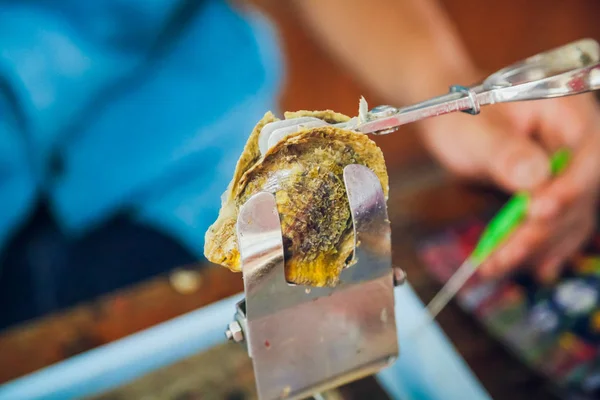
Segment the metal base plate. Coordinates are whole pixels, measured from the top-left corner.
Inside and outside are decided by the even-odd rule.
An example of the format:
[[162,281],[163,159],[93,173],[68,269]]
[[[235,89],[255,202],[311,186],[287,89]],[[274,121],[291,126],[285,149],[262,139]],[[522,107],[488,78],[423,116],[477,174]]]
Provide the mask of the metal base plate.
[[349,382],[374,373],[393,362],[398,354],[398,347],[394,306],[394,279],[391,264],[391,236],[386,204],[380,183],[376,175],[365,166],[349,165],[344,169],[344,178],[352,214],[356,242],[354,254],[356,263],[342,272],[339,284],[334,288],[313,288],[290,285],[285,280],[283,243],[279,218],[274,195],[265,192],[256,194],[240,210],[237,229],[245,289],[245,311],[241,306],[237,316],[253,362],[259,396],[262,400],[279,399],[299,399]]

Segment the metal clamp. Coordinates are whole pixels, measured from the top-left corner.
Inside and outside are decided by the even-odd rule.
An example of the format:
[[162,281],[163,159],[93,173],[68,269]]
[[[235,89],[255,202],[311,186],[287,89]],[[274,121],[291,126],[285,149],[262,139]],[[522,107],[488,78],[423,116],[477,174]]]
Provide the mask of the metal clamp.
[[454,85],[450,87],[450,93],[463,93],[467,95],[467,97],[470,101],[471,107],[468,109],[461,111],[472,115],[476,115],[480,113],[481,107],[477,97],[477,93],[471,88],[466,87],[461,85]]
[[285,399],[301,399],[372,374],[394,362],[398,354],[393,288],[396,280],[400,282],[404,280],[403,272],[393,271],[391,264],[391,232],[384,195],[378,177],[369,169],[360,165],[349,165],[344,170],[344,179],[352,215],[355,238],[355,264],[341,272],[339,284],[333,288],[302,287],[288,284],[285,279],[283,242],[279,217],[274,195],[264,192],[254,195],[241,207],[237,222],[238,244],[240,249],[246,298],[238,304],[234,322],[228,326],[227,336],[238,342],[244,341],[253,363],[258,394],[260,400]]

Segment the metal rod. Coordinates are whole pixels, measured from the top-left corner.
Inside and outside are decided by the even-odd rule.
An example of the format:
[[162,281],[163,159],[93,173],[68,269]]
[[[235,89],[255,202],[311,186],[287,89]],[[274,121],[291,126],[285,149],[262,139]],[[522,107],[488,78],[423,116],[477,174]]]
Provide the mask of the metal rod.
[[432,319],[435,318],[437,315],[448,303],[464,285],[477,269],[478,265],[469,259],[467,259],[459,268],[436,295],[429,304],[427,308]]

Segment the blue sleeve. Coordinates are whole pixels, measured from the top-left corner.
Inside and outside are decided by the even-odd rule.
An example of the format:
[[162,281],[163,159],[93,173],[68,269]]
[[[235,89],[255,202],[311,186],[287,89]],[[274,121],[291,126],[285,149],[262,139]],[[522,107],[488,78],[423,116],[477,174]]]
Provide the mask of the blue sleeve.
[[161,27],[179,1],[169,0],[147,2],[135,1],[107,0],[100,2],[84,2],[72,0],[55,0],[51,2],[39,1],[0,3],[0,196],[2,204],[0,208],[0,248],[12,231],[27,215],[40,192],[46,190],[52,169],[52,155],[60,142],[81,121],[85,112],[91,113],[99,97],[118,81],[142,66],[144,57]]
[[[252,13],[239,13],[225,1],[209,0],[202,2],[167,0],[108,0],[100,2],[85,2],[77,0],[38,0],[9,5],[0,2],[0,83],[0,98],[13,96],[19,123],[3,127],[0,157],[12,165],[7,176],[0,176],[0,198],[7,199],[2,212],[16,215],[10,223],[0,223],[0,246],[3,233],[20,222],[27,211],[23,204],[32,204],[38,192],[47,197],[55,216],[66,232],[80,234],[123,210],[133,210],[141,219],[179,234],[183,240],[201,246],[197,241],[218,209],[220,193],[224,190],[250,129],[275,102],[279,80],[279,55],[274,33],[263,18]],[[178,13],[188,18],[179,30],[165,40],[172,18]],[[196,3],[190,15],[181,14],[181,7]],[[158,43],[168,43],[159,54],[154,52]],[[14,214],[17,203],[23,209]]]
[[144,67],[145,57],[169,15],[170,10],[178,4],[178,0],[167,0],[146,2],[136,1],[108,0],[100,2],[85,2],[70,0],[55,0],[51,2],[39,1],[0,3],[0,77],[17,101],[20,116],[24,121],[24,134],[29,142],[30,157],[39,180],[46,174],[50,155],[58,142],[82,120],[84,112],[93,113],[95,108],[114,86]]
[[17,116],[16,104],[12,99],[5,85],[0,85],[0,252],[8,238],[15,228],[19,226],[25,216],[31,211],[36,195],[35,177],[31,169],[28,150],[29,144],[25,135],[22,121]]

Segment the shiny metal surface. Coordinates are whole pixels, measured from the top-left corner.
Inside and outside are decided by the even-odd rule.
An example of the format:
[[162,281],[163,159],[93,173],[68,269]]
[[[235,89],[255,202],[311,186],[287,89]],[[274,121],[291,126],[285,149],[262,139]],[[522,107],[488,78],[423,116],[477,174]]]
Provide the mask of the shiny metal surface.
[[344,170],[344,178],[352,214],[356,243],[354,256],[356,263],[342,272],[339,285],[334,288],[318,288],[290,285],[285,281],[283,247],[279,217],[274,196],[269,193],[258,193],[248,200],[240,210],[237,228],[246,300],[239,304],[236,320],[241,322],[249,354],[253,361],[258,393],[261,400],[282,399],[301,399],[374,373],[393,362],[398,354],[393,288],[394,284],[391,262],[391,233],[386,204],[380,182],[372,171],[360,165],[349,165]]
[[[395,132],[400,126],[421,120],[454,112],[461,111],[475,115],[479,113],[482,106],[497,103],[546,99],[580,94],[600,89],[600,46],[594,39],[583,39],[552,50],[535,55],[496,72],[477,85],[470,87],[452,86],[448,94],[433,98],[414,105],[398,108],[387,105],[378,106],[365,113],[366,103],[362,98],[359,110],[359,117],[335,126],[340,128],[354,130],[364,133],[381,135]],[[271,146],[287,134],[309,127],[332,125],[314,118],[307,117],[274,122],[267,124],[261,133],[261,151],[265,154],[269,137],[273,134],[273,139],[269,142]]]
[[243,341],[244,340],[244,336],[242,328],[240,323],[237,320],[230,323],[225,333],[227,339],[238,343]]
[[496,72],[479,84],[469,88],[453,87],[451,93],[410,106],[399,109],[395,115],[380,117],[378,112],[370,116],[365,123],[358,126],[357,130],[364,133],[385,134],[396,130],[402,125],[428,118],[459,111],[477,114],[482,106],[497,103],[545,99],[580,94],[600,89],[600,45],[592,39],[584,39],[528,58]]
[[428,314],[427,315],[427,320],[423,323],[427,323],[436,317],[441,311],[458,292],[475,272],[478,266],[475,262],[468,258],[457,270],[430,302],[427,307]]
[[388,105],[381,105],[375,107],[369,111],[369,117],[372,118],[379,118],[388,117],[393,115],[399,111],[399,109],[395,107]]

